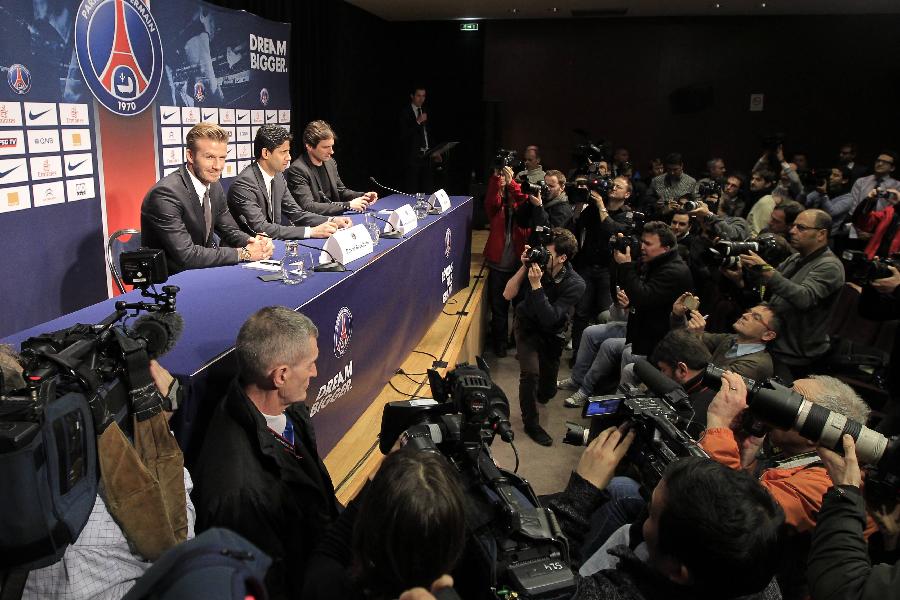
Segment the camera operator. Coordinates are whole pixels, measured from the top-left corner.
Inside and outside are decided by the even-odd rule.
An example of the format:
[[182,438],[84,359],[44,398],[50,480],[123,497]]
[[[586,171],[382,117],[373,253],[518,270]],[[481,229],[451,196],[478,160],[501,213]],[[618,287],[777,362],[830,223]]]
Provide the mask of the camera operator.
[[581,242],[581,247],[573,262],[576,270],[585,282],[585,293],[576,307],[572,327],[572,346],[575,351],[573,358],[577,360],[577,353],[580,346],[582,332],[598,315],[609,308],[612,301],[609,265],[611,258],[609,247],[609,239],[618,233],[627,231],[631,222],[631,209],[625,205],[631,194],[631,182],[626,178],[621,176],[614,179],[605,200],[596,190],[590,193],[590,201],[578,216],[575,222],[576,236]]
[[495,356],[502,358],[507,355],[509,301],[503,297],[503,292],[509,280],[518,268],[519,260],[527,239],[528,230],[520,225],[519,209],[529,201],[527,195],[521,193],[519,184],[513,180],[512,169],[508,166],[496,169],[488,183],[485,198],[485,210],[490,222],[490,232],[483,252],[488,269],[488,292],[491,314],[490,326],[492,347]]
[[783,192],[784,195],[793,199],[799,197],[803,190],[802,182],[797,172],[797,165],[784,160],[783,145],[779,144],[773,152],[768,152],[764,153],[754,166],[753,172],[769,168],[776,168],[772,163],[772,158],[776,161],[780,171],[779,179],[778,183],[774,189]]
[[[808,572],[811,596],[817,600],[836,598],[852,600],[888,600],[900,598],[900,563],[872,565],[864,534],[867,520],[865,503],[861,491],[862,479],[853,438],[845,434],[843,438],[843,456],[824,448],[819,448],[818,453],[825,465],[833,484],[824,497],[813,534],[808,563]],[[890,519],[896,525],[900,503],[891,515],[881,515],[875,518]],[[891,541],[896,544],[896,529]]]
[[[893,176],[898,158],[897,152],[891,150],[884,150],[878,156],[874,164],[873,175],[862,177],[856,180],[853,184],[850,192],[852,200],[850,211],[851,217],[850,221],[859,228],[871,212],[884,210],[888,205],[889,198],[884,192],[889,189],[900,189],[900,183]],[[860,239],[867,240],[871,234],[867,232],[860,232]]]
[[884,209],[870,212],[863,218],[859,225],[861,231],[871,233],[870,237],[865,248],[865,254],[871,261],[875,256],[888,257],[900,251],[900,214],[895,207],[900,200],[900,189],[893,188],[885,190],[887,197],[887,205]]
[[545,265],[530,262],[528,258],[530,247],[526,246],[521,258],[522,265],[507,284],[503,295],[506,300],[517,298],[514,325],[520,369],[519,398],[525,433],[543,447],[552,445],[552,439],[540,425],[536,402],[544,404],[555,395],[560,359],[565,342],[565,333],[574,309],[584,292],[585,283],[569,263],[577,251],[577,243],[572,233],[562,228],[554,228],[551,232],[552,238],[546,249],[548,260]]
[[630,300],[630,312],[626,335],[626,342],[622,362],[623,367],[640,357],[646,357],[669,330],[669,315],[672,303],[682,292],[694,288],[689,268],[677,253],[677,241],[673,232],[663,222],[654,221],[644,224],[640,242],[641,263],[633,263],[630,246],[623,252],[617,250],[612,253],[616,265],[616,281]]
[[686,292],[672,305],[672,327],[685,327],[687,331],[699,336],[711,354],[710,362],[721,368],[726,368],[740,375],[758,381],[772,377],[774,369],[772,359],[766,349],[767,345],[776,339],[782,326],[781,320],[770,305],[762,303],[747,310],[733,325],[734,334],[714,333],[706,333],[706,319],[695,310],[685,307],[685,301],[692,296]]
[[697,182],[694,178],[684,173],[684,166],[681,154],[677,153],[670,153],[664,160],[665,173],[654,177],[650,184],[650,193],[656,200],[658,210],[662,210],[669,201],[674,201],[685,196],[692,195]]
[[848,232],[843,230],[853,204],[853,200],[850,191],[850,171],[845,167],[832,167],[828,172],[827,177],[821,177],[817,178],[815,189],[807,195],[805,203],[808,208],[819,208],[826,211],[831,215],[833,223],[831,235],[833,240],[837,236],[845,237]]
[[867,175],[868,170],[864,165],[854,162],[858,152],[857,143],[850,142],[840,145],[838,154],[839,164],[850,170],[851,175],[850,180],[851,184],[863,177]]
[[826,354],[831,346],[828,334],[830,309],[844,284],[844,266],[828,247],[831,218],[826,212],[816,209],[807,209],[798,215],[790,231],[790,245],[798,251],[775,268],[754,252],[740,255],[741,269],[723,271],[740,288],[748,287],[742,276],[742,270],[749,269],[765,288],[766,299],[781,317],[785,325],[783,334],[776,339],[771,349],[777,374],[787,381],[807,373],[814,361]]
[[[134,485],[148,485],[137,471],[146,469],[158,458],[151,455],[153,443],[145,439],[135,452],[127,452],[128,441],[111,426],[98,437],[98,451],[107,453],[117,473],[102,475],[106,487],[101,488],[85,526],[58,562],[29,572],[22,599],[47,600],[118,599],[125,595],[158,556],[147,557],[137,548],[146,548],[148,543],[159,547],[161,538],[174,533],[176,543],[194,537],[195,509],[190,497],[193,484],[166,423],[172,413],[165,413],[151,418],[155,433],[164,444],[163,435],[172,437],[168,450],[176,451],[179,459],[173,467],[158,465],[164,501],[171,512],[168,516],[159,514],[151,500],[157,500],[145,488],[132,495]],[[168,371],[152,359],[149,372],[161,396],[176,394],[179,388]],[[8,373],[17,373],[21,380],[21,366],[14,362],[3,361],[5,381],[10,381]],[[181,478],[163,484],[162,476],[173,475],[180,470]],[[180,513],[173,512],[180,507]]]
[[718,207],[717,213],[722,216],[738,217],[742,217],[746,214],[745,209],[745,202],[742,189],[747,177],[741,173],[735,172],[728,175],[722,187],[722,193]]
[[[791,551],[782,566],[779,582],[786,597],[793,597],[805,587],[806,536],[815,527],[816,513],[820,510],[825,493],[832,486],[832,482],[816,453],[816,444],[794,431],[773,430],[764,438],[753,437],[735,426],[740,421],[739,417],[747,407],[747,389],[743,378],[727,370],[723,376],[721,389],[710,405],[707,415],[707,429],[700,443],[712,459],[734,469],[745,469],[759,474],[761,483],[784,509],[786,523],[796,535],[791,543]],[[848,386],[835,378],[826,376],[813,376],[807,379],[797,379],[792,388],[807,400],[861,423],[865,423],[870,411],[865,402]],[[768,457],[757,458],[764,441],[777,450]],[[870,522],[866,537],[876,530],[874,522]]]
[[573,218],[573,209],[564,190],[566,180],[565,176],[559,170],[551,170],[546,172],[543,182],[543,186],[528,196],[529,202],[521,207],[519,211],[523,223],[530,227],[541,226],[570,228]]
[[522,155],[525,169],[516,173],[515,178],[518,181],[528,180],[529,184],[538,185],[544,181],[545,176],[545,172],[542,167],[539,147],[535,145],[526,146],[526,148]]
[[371,480],[344,512],[324,537],[310,560],[303,593],[298,596],[307,600],[362,598],[373,600],[395,598],[405,589],[415,586],[426,586],[445,573],[451,573],[461,558],[466,542],[465,496],[457,473],[443,455],[410,449],[400,449],[388,454]]

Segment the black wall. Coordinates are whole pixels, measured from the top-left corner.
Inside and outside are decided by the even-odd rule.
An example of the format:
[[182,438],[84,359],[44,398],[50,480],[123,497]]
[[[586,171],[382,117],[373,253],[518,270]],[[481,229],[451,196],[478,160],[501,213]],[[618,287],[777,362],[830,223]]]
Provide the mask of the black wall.
[[[595,137],[627,145],[641,170],[650,158],[678,149],[686,156],[688,173],[699,173],[710,155],[724,155],[731,168],[748,169],[759,154],[762,135],[779,130],[787,135],[786,151],[806,150],[816,165],[832,162],[839,144],[851,139],[860,143],[862,160],[869,162],[882,146],[900,145],[896,108],[900,92],[895,36],[900,27],[900,16],[630,19],[483,22],[478,33],[459,32],[459,22],[389,23],[341,1],[219,0],[217,4],[249,10],[268,18],[292,22],[292,80],[295,136],[314,117],[329,120],[338,132],[337,156],[345,182],[351,187],[368,189],[367,177],[373,175],[394,187],[402,184],[395,162],[394,131],[399,112],[407,103],[410,84],[426,85],[433,139],[461,141],[449,163],[451,193],[467,193],[472,170],[482,179],[490,154],[499,146],[519,148],[531,143],[542,145],[546,167],[568,167],[572,147],[581,140],[572,129],[585,128]],[[750,93],[765,93],[765,111],[749,112]],[[672,92],[694,106],[688,113]]]

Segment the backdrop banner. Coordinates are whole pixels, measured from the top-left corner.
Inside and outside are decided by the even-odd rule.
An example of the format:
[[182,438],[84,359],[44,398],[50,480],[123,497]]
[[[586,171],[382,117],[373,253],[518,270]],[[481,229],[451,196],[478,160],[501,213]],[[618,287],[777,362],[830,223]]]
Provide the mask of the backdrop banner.
[[105,239],[115,230],[140,227],[140,203],[149,187],[184,162],[186,131],[202,120],[220,124],[232,134],[222,183],[226,185],[252,158],[252,139],[261,123],[279,123],[290,129],[289,48],[290,26],[194,0],[9,0],[0,7],[0,66],[6,82],[0,81],[0,246],[4,260],[0,261],[0,336],[10,334],[106,298],[110,292],[105,263]]

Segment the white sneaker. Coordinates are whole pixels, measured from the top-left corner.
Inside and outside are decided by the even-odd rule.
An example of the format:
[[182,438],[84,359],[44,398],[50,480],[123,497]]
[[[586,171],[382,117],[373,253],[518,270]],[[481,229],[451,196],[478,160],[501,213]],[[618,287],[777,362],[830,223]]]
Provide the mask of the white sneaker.
[[570,390],[574,391],[579,389],[578,384],[571,378],[565,378],[567,379],[557,380],[557,388],[559,389]]
[[569,397],[564,400],[564,405],[569,408],[578,408],[583,407],[588,397],[588,395],[578,390]]

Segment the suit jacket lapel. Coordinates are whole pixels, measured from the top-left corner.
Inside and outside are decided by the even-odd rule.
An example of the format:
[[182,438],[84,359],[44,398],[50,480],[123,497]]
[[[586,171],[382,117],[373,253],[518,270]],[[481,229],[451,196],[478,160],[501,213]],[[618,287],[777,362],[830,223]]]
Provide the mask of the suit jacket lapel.
[[310,183],[315,202],[321,202],[320,187],[316,172],[316,167],[309,161],[308,154],[304,152],[303,156],[300,158],[303,160],[307,167],[309,175]]
[[[263,201],[263,205],[264,213],[267,219],[272,217],[273,213],[272,206],[272,199],[267,194],[267,190],[264,177],[262,175],[261,169],[257,163],[254,163],[253,170]],[[274,197],[274,179],[273,182],[273,187],[272,194]],[[278,219],[273,219],[273,223],[278,223]]]
[[[192,238],[201,240],[200,245],[207,246],[209,241],[208,236],[204,236],[205,220],[201,203],[201,199],[198,195],[191,179],[187,171],[187,167],[183,165],[179,171],[183,183],[186,189],[188,199],[186,208],[186,213],[189,217],[185,224],[189,227],[189,232]],[[211,231],[207,233],[211,236]]]
[[271,202],[273,207],[274,221],[275,224],[281,224],[281,198],[286,188],[286,182],[282,174],[276,174],[272,183],[272,195]]

